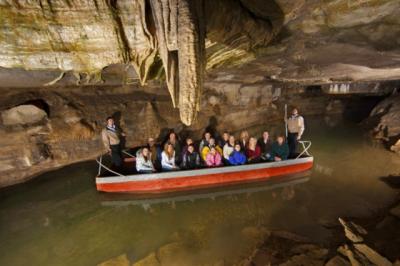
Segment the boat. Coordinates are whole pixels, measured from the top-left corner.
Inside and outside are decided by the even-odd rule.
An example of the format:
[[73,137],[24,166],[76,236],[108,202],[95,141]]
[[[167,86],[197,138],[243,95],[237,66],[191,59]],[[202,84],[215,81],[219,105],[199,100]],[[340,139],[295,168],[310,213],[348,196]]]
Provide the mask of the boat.
[[[155,194],[180,191],[222,186],[271,180],[272,179],[281,179],[289,176],[295,174],[308,171],[313,168],[313,157],[308,152],[312,142],[306,141],[301,141],[304,150],[295,158],[277,162],[267,162],[234,166],[228,166],[212,168],[205,168],[193,170],[185,170],[140,174],[124,175],[111,170],[102,163],[101,157],[97,161],[99,165],[98,175],[96,178],[96,187],[98,191],[116,193]],[[101,176],[101,170],[103,168],[115,174],[114,176]]]

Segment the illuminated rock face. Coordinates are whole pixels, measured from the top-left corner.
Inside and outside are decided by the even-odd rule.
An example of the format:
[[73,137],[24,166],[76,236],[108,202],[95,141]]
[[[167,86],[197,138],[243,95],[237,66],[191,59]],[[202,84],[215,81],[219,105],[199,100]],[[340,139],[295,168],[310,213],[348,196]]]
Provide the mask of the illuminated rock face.
[[86,82],[103,82],[101,74],[104,68],[113,64],[133,65],[142,86],[149,79],[164,78],[172,99],[173,106],[179,108],[181,120],[186,126],[193,123],[199,110],[205,70],[212,72],[214,68],[236,66],[256,62],[248,68],[264,72],[271,79],[284,82],[310,82],[327,83],[335,81],[371,80],[400,78],[399,62],[393,58],[399,55],[400,38],[400,2],[396,0],[370,0],[358,1],[336,0],[315,2],[279,0],[272,1],[252,0],[52,0],[43,1],[17,0],[0,0],[0,67],[21,68],[31,70],[59,70],[63,73],[69,71],[74,72],[80,83],[81,75],[86,76]]
[[[0,0],[0,47],[0,66],[8,68],[22,68],[30,70],[52,70],[57,69],[63,72],[73,71],[80,80],[80,74],[86,74],[88,81],[101,81],[101,71],[109,65],[120,63],[133,65],[142,84],[148,79],[151,68],[157,60],[157,53],[161,59],[165,71],[166,81],[174,107],[180,108],[180,116],[183,123],[190,125],[194,121],[199,110],[205,66],[205,36],[207,27],[211,40],[210,47],[220,43],[226,47],[210,52],[211,61],[216,65],[238,56],[235,51],[240,51],[241,56],[245,55],[247,50],[260,43],[264,45],[271,39],[270,26],[267,22],[258,23],[240,5],[240,1],[214,1],[177,0],[168,1],[144,0],[134,0],[108,1],[102,0],[64,1],[60,0],[42,1],[14,1]],[[210,16],[205,16],[204,8],[208,8]],[[247,32],[241,32],[243,25]],[[225,13],[222,17],[221,10]],[[223,53],[218,52],[222,49]]]

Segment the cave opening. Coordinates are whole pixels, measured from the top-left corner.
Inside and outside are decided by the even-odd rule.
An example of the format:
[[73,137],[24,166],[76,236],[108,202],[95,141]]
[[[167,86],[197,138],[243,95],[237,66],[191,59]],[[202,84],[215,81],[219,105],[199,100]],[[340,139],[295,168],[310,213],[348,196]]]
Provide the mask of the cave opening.
[[310,85],[312,86],[307,86],[305,89],[306,96],[307,95],[321,95],[323,91],[322,90],[322,86],[318,85]]
[[386,97],[384,96],[349,96],[347,97],[341,97],[344,104],[343,117],[347,120],[355,123],[359,123],[368,118],[371,112],[377,105],[380,102]]
[[29,100],[18,105],[16,106],[23,105],[33,105],[42,110],[47,114],[47,117],[50,117],[50,107],[48,103],[45,100],[41,99],[32,99],[34,100]]

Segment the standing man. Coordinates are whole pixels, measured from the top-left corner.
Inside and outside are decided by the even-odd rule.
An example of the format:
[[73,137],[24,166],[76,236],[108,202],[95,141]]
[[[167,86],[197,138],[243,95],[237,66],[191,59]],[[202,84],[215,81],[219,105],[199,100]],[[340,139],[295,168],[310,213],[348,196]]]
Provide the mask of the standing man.
[[289,156],[291,157],[295,156],[297,149],[299,139],[300,140],[305,129],[304,122],[304,118],[298,114],[298,112],[297,108],[292,109],[292,114],[289,118],[287,122],[288,122],[288,134]]
[[112,159],[112,163],[117,169],[121,167],[122,165],[121,139],[121,136],[125,136],[124,135],[120,130],[116,128],[116,126],[112,117],[108,117],[106,120],[107,124],[105,128],[102,131],[102,140],[105,147],[108,153],[111,155]]

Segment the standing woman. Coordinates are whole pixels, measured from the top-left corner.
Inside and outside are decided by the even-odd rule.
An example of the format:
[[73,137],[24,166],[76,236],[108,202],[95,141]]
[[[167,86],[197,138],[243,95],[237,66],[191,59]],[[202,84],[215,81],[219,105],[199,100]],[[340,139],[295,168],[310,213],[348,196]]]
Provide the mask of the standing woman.
[[177,170],[179,169],[176,165],[175,159],[175,155],[174,146],[170,143],[166,143],[164,146],[164,150],[161,155],[161,162],[162,170],[167,171]]
[[249,142],[249,134],[247,130],[245,130],[240,133],[240,137],[239,142],[242,150],[245,151],[247,149]]
[[246,155],[249,163],[253,163],[260,162],[261,151],[259,146],[257,144],[257,139],[253,137],[252,136],[249,140],[249,144],[247,149],[246,150]]

